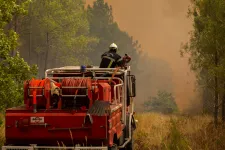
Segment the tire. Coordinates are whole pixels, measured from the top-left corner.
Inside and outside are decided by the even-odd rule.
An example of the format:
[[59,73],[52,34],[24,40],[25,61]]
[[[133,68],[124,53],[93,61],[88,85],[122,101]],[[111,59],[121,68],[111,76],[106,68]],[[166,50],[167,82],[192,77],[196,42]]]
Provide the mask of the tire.
[[118,146],[122,145],[123,144],[125,139],[124,138],[124,131],[118,140],[115,133],[113,141],[114,142],[113,146],[108,148],[108,150],[118,150]]
[[117,150],[118,148],[116,144],[112,145],[114,146],[108,148],[108,150]]
[[133,150],[134,148],[134,142],[133,137],[132,135],[131,140],[126,146],[126,150]]
[[125,132],[123,130],[121,137],[118,139],[117,144],[120,146],[124,144],[125,140]]
[[[125,131],[123,129],[123,132],[121,136],[118,140],[117,142],[119,146],[122,146],[124,144],[125,140]],[[125,148],[121,148],[118,150],[127,150]]]
[[[133,144],[134,146],[133,134],[134,128],[133,130],[132,124],[130,124],[131,128],[131,141],[126,145],[125,149],[128,150],[133,150],[134,148]],[[126,136],[128,136],[129,132],[129,128],[126,128]],[[127,124],[129,124],[129,118],[127,115]],[[133,120],[133,115],[132,118]],[[132,120],[131,119],[131,121],[132,121]]]

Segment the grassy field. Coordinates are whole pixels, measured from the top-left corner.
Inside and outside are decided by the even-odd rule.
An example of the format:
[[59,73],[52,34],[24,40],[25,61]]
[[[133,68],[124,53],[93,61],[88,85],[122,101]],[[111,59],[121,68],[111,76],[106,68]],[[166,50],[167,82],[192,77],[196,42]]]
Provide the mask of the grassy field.
[[150,113],[145,113],[143,114],[139,114],[135,117],[138,119],[138,127],[134,134],[135,144],[135,149],[138,150],[225,150],[225,131],[224,127],[220,124],[216,130],[212,122],[213,118],[209,116],[185,116],[177,115],[172,116]]
[[[136,118],[138,121],[138,125],[134,135],[135,142],[134,147],[135,145],[135,150],[225,150],[225,128],[221,124],[216,130],[212,124],[213,118],[208,116],[192,116],[170,115],[172,116],[158,114],[154,113],[144,113],[142,114],[136,114]],[[2,145],[4,141],[4,126],[0,126],[0,145]]]

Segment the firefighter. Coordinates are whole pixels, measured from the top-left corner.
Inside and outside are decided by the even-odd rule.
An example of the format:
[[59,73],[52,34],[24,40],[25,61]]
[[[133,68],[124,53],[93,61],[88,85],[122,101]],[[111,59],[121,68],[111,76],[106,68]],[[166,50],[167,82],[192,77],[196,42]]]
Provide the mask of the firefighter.
[[102,61],[101,59],[100,68],[110,68],[121,67],[123,66],[123,62],[122,57],[118,54],[117,53],[118,48],[116,44],[114,43],[112,43],[109,47],[109,51],[108,51],[101,55]]

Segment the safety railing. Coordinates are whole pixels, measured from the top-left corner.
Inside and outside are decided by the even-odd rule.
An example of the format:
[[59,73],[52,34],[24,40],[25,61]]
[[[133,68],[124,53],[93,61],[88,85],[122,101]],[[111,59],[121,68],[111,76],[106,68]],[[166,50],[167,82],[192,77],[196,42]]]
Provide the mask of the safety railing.
[[[57,70],[59,74],[61,70],[62,72],[63,70],[63,74],[67,73],[71,74],[72,73],[78,72],[76,73],[80,72],[80,66],[70,66],[68,67],[63,67],[57,68],[47,69],[45,72],[45,78],[47,78],[49,74],[53,74],[57,72]],[[95,66],[91,68],[86,68],[86,71],[102,72],[106,72],[105,73],[109,71],[113,72],[117,69],[115,68],[100,68],[97,66]],[[126,73],[124,72],[130,71],[130,66],[127,66],[129,67],[125,70],[126,69],[118,69],[118,71],[117,72],[121,74]],[[65,72],[67,71],[74,71],[72,72]]]
[[[123,108],[122,111],[122,120],[125,125],[126,125],[126,112],[127,102],[126,104],[127,90],[126,88],[127,84],[127,71],[129,70],[123,70],[119,69],[118,71],[120,71],[124,73],[123,76],[123,80],[117,77],[94,77],[93,79],[97,80],[100,79],[107,80],[111,78],[111,79],[115,80],[115,79],[119,80],[119,83],[124,85],[117,86],[124,89],[122,89],[122,95],[120,92],[118,98],[116,96],[116,101],[119,102],[117,101],[121,102]],[[54,80],[58,80],[68,78],[80,79],[81,78],[93,78],[91,77],[48,77],[50,79]],[[107,70],[115,70],[115,68],[94,68],[97,70],[102,70],[100,71]],[[57,68],[55,69],[51,69],[46,71],[46,77],[47,77],[47,73],[51,71],[52,70],[57,70]],[[117,87],[115,90],[119,90],[120,91]],[[71,70],[75,70],[73,69],[68,69]],[[62,68],[58,68],[59,70]],[[93,68],[89,68],[92,69],[93,71]],[[89,69],[88,67],[87,69]],[[77,70],[79,70],[78,68]],[[116,95],[115,93],[114,95]]]
[[[76,87],[70,86],[72,87],[68,86],[62,86],[60,90],[60,93],[61,97],[87,97],[88,95],[88,87]],[[63,95],[62,92],[63,89],[86,89],[86,94],[80,95],[76,95],[78,94],[74,95],[76,94],[72,95]]]
[[114,100],[116,104],[122,103],[122,99],[123,97],[121,93],[122,91],[123,93],[123,84],[118,84],[114,86]]

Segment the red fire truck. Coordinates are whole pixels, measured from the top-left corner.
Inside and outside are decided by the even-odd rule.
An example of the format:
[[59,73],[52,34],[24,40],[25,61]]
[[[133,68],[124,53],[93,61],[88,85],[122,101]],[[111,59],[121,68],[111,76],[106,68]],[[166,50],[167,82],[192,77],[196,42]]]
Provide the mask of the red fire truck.
[[136,95],[135,80],[135,76],[131,74],[130,66],[125,69],[111,68],[101,68],[94,66],[67,66],[65,67],[49,69],[45,71],[45,78],[41,79],[34,79],[24,82],[24,105],[17,107],[7,109],[5,119],[5,145],[1,148],[4,150],[28,150],[51,149],[69,149],[82,150],[86,149],[95,150],[133,149],[133,132],[136,128],[134,117],[134,99]]

